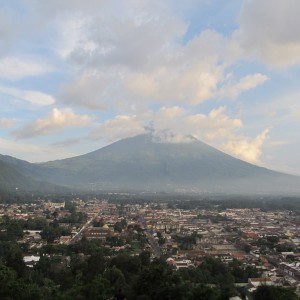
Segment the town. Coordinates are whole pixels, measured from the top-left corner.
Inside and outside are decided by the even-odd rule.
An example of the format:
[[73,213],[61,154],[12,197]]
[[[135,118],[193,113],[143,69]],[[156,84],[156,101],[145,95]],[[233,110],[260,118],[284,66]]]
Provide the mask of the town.
[[[286,209],[236,208],[221,208],[217,205],[205,208],[194,205],[189,208],[182,208],[169,202],[158,201],[134,203],[116,202],[96,198],[88,199],[73,198],[67,201],[60,201],[39,199],[30,203],[15,204],[0,204],[1,228],[0,237],[2,241],[16,241],[22,254],[22,260],[27,269],[39,268],[42,261],[49,258],[51,262],[56,260],[69,268],[75,252],[82,262],[87,261],[91,255],[81,249],[85,245],[101,248],[112,259],[123,254],[132,257],[146,257],[150,261],[162,259],[173,272],[200,269],[210,259],[230,269],[236,291],[231,293],[230,299],[250,299],[259,286],[280,287],[300,296],[300,212]],[[211,286],[216,282],[208,282]],[[5,251],[1,249],[2,256]]]

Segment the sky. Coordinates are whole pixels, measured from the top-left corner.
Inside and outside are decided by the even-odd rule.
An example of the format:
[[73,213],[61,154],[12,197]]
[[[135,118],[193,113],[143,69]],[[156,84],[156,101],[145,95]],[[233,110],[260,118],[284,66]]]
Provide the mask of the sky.
[[300,33],[300,0],[184,0],[53,0],[49,1],[29,0],[2,0],[0,7],[0,153],[33,162],[41,162],[80,155],[100,148],[120,139],[144,133],[150,130],[169,142],[187,142],[190,135],[224,152],[251,163],[287,173],[300,175]]

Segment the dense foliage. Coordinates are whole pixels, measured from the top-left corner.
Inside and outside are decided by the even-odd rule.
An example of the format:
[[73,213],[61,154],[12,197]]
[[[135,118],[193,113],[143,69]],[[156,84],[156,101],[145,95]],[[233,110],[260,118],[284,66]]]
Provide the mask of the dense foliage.
[[[133,256],[126,252],[115,255],[108,248],[102,247],[101,242],[96,240],[90,241],[84,239],[77,244],[69,245],[48,245],[39,250],[40,260],[33,268],[26,267],[22,259],[22,248],[14,240],[0,241],[0,280],[1,288],[0,299],[71,299],[111,299],[118,290],[122,289],[128,299],[170,299],[174,300],[187,299],[225,300],[234,295],[243,294],[243,290],[238,291],[235,286],[235,282],[245,282],[247,278],[259,276],[256,269],[249,267],[245,269],[240,262],[234,261],[228,265],[215,258],[205,258],[197,268],[181,269],[177,271],[167,264],[165,259],[156,259],[151,262],[149,252],[143,252],[137,256]],[[268,292],[259,290],[256,296],[259,300],[260,294]]]
[[[57,247],[56,254],[51,256],[43,255],[37,265],[31,269],[25,267],[22,261],[21,250],[14,244],[6,244],[2,242],[0,245],[1,257],[0,267],[1,299],[110,299],[119,289],[123,290],[128,299],[197,299],[218,300],[225,299],[238,293],[233,282],[246,279],[249,275],[256,275],[253,270],[243,270],[237,261],[228,266],[218,260],[211,258],[205,259],[199,268],[192,269],[182,269],[176,272],[162,260],[155,260],[151,262],[146,252],[141,253],[140,256],[131,256],[125,253],[110,258],[107,249],[101,248],[97,241],[89,242],[84,240],[79,244],[66,247]],[[257,291],[255,299],[284,299],[275,297],[271,295],[292,295],[295,298],[284,298],[288,299],[297,299],[292,292],[281,289],[269,290],[265,288]]]
[[255,293],[254,294],[254,300],[296,300],[300,298],[290,289],[285,288],[281,287],[267,286],[259,286]]

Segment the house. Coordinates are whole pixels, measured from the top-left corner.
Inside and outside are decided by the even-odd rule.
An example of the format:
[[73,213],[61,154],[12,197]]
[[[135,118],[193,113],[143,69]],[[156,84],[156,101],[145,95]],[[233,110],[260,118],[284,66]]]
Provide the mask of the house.
[[23,259],[24,262],[27,267],[31,267],[31,268],[40,260],[40,256],[36,256],[33,255],[29,256],[24,256]]
[[263,285],[266,286],[273,286],[274,284],[274,283],[271,278],[265,277],[262,277],[258,278],[248,278],[248,282],[246,294],[246,300],[253,300],[253,295],[254,293],[258,287]]
[[112,236],[114,236],[114,232],[107,226],[102,226],[104,227],[92,227],[86,228],[83,232],[83,236],[84,236],[88,239],[99,239],[105,241],[107,237]]
[[248,281],[248,286],[250,287],[254,287],[256,288],[261,285],[271,286],[275,285],[274,284],[271,278],[265,277],[261,277],[259,278],[249,278]]
[[290,264],[288,263],[283,262],[279,264],[278,271],[281,275],[293,278],[293,279],[300,280],[300,263],[292,263]]

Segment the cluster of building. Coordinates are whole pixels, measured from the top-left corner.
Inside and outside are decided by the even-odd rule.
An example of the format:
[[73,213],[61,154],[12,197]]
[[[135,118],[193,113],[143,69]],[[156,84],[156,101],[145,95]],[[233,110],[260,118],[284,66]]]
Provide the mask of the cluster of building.
[[[55,243],[69,244],[78,242],[81,238],[101,240],[104,245],[110,247],[116,251],[131,250],[133,255],[145,250],[150,251],[153,256],[165,255],[168,263],[176,269],[200,267],[204,257],[217,257],[227,264],[237,259],[245,266],[253,266],[261,272],[261,278],[249,278],[247,285],[250,292],[256,289],[258,285],[263,284],[295,287],[299,293],[300,283],[300,217],[294,212],[285,210],[277,211],[263,211],[259,209],[231,209],[221,210],[217,207],[213,209],[169,209],[167,203],[128,204],[115,204],[95,199],[87,201],[76,199],[72,202],[76,207],[76,212],[84,213],[87,217],[85,222],[81,224],[67,224],[71,229],[71,236],[61,236]],[[44,218],[51,223],[55,219],[62,227],[67,225],[59,221],[72,213],[65,209],[65,203],[50,202],[42,200],[34,204],[12,205],[0,205],[0,216],[6,215],[14,219]],[[31,247],[41,247],[46,243],[41,239],[40,231],[27,231],[21,242],[30,242]]]

